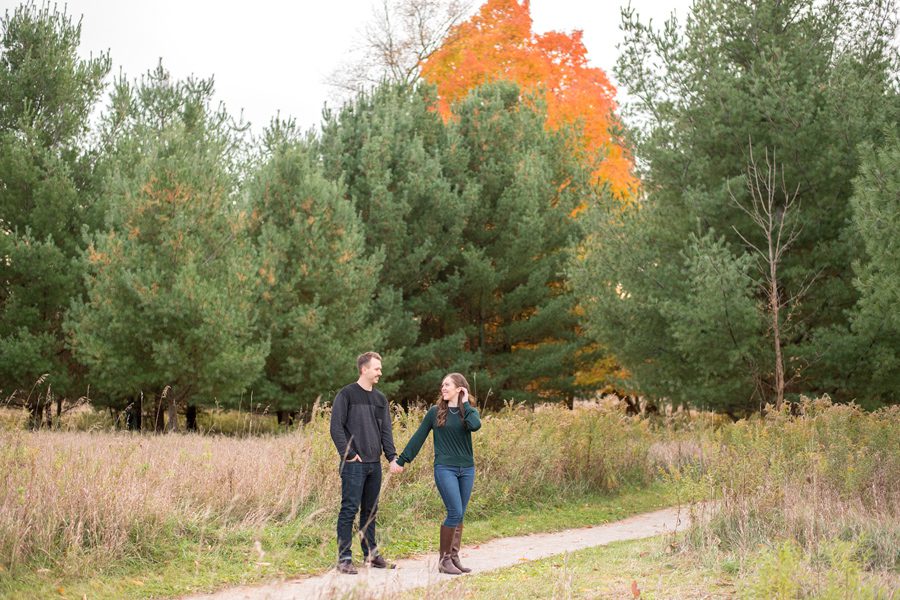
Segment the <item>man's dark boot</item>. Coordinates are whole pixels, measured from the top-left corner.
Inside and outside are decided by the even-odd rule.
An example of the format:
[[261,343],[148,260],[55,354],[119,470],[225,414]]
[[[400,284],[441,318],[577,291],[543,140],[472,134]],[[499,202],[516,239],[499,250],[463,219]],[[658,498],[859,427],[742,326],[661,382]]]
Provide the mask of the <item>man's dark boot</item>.
[[354,565],[353,565],[351,561],[343,561],[339,561],[336,568],[339,573],[345,574],[356,575],[358,572]]
[[462,571],[457,568],[453,563],[451,557],[451,547],[456,528],[442,525],[440,531],[440,544],[438,569],[440,573],[456,575],[462,574]]
[[375,568],[386,569],[395,569],[396,565],[388,562],[379,554],[372,557],[370,556],[366,561],[368,565]]
[[463,524],[461,522],[454,530],[450,551],[451,560],[454,566],[463,573],[468,573],[472,570],[463,566],[460,561],[459,554],[461,546],[461,540],[463,528]]

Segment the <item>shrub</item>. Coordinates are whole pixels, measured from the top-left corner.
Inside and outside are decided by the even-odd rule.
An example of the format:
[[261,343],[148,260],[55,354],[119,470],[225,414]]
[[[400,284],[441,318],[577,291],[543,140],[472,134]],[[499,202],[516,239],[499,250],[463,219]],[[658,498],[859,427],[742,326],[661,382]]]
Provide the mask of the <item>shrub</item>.
[[824,399],[802,401],[796,417],[786,410],[765,417],[739,422],[716,432],[717,447],[708,462],[705,478],[710,493],[718,498],[717,510],[706,523],[694,528],[691,538],[695,544],[748,555],[761,544],[776,548],[784,540],[814,554],[823,540],[843,540],[866,552],[858,558],[869,568],[897,569],[900,565],[900,435],[900,408],[894,407],[868,413],[854,405],[836,405]]

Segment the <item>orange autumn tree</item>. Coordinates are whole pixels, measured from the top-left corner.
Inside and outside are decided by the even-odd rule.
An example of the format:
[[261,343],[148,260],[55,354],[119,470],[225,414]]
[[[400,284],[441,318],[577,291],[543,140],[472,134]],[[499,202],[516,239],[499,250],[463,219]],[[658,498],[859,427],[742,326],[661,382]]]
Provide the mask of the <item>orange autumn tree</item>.
[[545,100],[547,108],[547,128],[576,124],[581,128],[580,146],[572,149],[590,163],[597,184],[607,184],[614,195],[623,200],[634,196],[638,183],[632,172],[632,158],[610,132],[616,121],[615,89],[601,69],[589,66],[581,30],[570,33],[550,32],[540,35],[533,33],[529,0],[487,0],[478,13],[452,30],[443,45],[422,63],[422,78],[437,86],[439,98],[438,109],[445,119],[449,118],[451,105],[477,86],[496,80],[505,80],[517,83],[525,93],[540,93]]

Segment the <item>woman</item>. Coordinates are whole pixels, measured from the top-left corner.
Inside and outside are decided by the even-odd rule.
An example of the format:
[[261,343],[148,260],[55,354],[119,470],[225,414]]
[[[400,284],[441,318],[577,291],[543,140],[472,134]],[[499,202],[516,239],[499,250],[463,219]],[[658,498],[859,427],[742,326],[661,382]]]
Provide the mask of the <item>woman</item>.
[[396,461],[400,468],[415,458],[428,436],[429,431],[434,431],[434,476],[436,485],[447,510],[447,516],[440,529],[440,558],[438,568],[440,573],[459,574],[472,571],[460,563],[459,555],[465,510],[473,488],[475,472],[471,433],[481,428],[480,414],[472,405],[475,399],[470,395],[468,382],[460,373],[452,373],[443,378],[439,400],[426,414],[420,426]]

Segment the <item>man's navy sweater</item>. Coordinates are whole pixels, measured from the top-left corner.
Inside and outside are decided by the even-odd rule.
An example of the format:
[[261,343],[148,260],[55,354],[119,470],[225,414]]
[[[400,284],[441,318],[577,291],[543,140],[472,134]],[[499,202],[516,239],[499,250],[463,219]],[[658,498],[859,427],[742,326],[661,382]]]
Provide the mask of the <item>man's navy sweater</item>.
[[385,396],[377,390],[367,391],[355,382],[339,391],[333,402],[330,425],[330,433],[341,459],[352,460],[359,456],[362,462],[380,462],[381,451],[390,462],[397,456],[392,434],[392,423],[389,405]]

